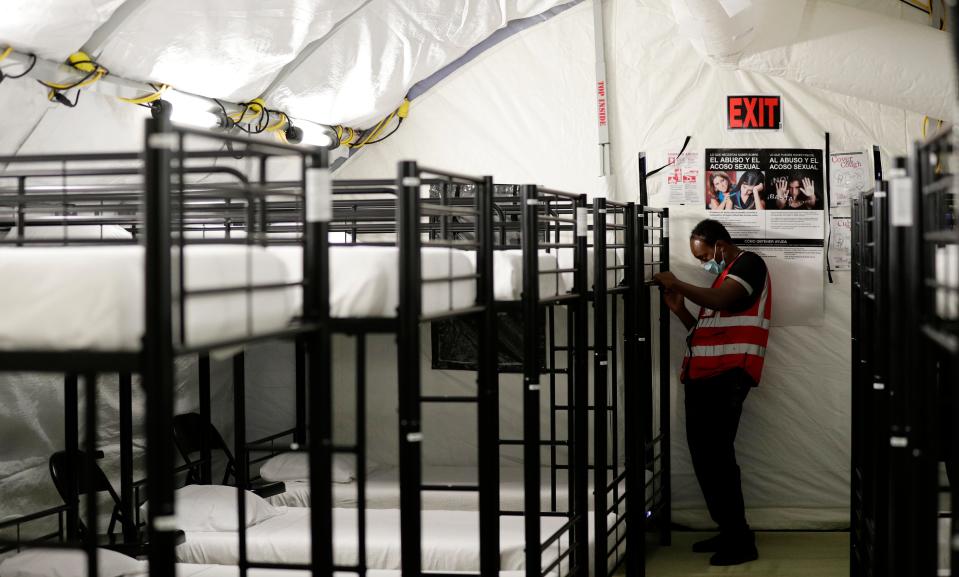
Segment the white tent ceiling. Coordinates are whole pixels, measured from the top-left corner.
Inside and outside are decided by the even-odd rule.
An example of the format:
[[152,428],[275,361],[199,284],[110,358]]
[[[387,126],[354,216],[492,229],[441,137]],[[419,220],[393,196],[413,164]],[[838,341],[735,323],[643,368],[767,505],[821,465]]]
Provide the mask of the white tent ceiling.
[[[536,15],[570,0],[206,0],[13,0],[0,23],[0,43],[59,62],[81,48],[116,75],[132,80],[164,83],[186,92],[241,102],[263,97],[270,106],[318,123],[368,127],[397,107],[411,86],[446,66],[511,21]],[[13,135],[6,131],[4,140],[18,147],[26,135]],[[6,83],[0,86],[0,98],[12,90]],[[42,99],[41,89],[30,91]],[[29,112],[26,130],[32,130]]]
[[[239,102],[261,97],[272,107],[317,123],[369,127],[397,107],[412,86],[447,66],[512,21],[540,14],[577,0],[145,0],[10,0],[0,23],[0,43],[59,62],[82,48],[118,76],[137,81],[166,83],[187,92]],[[953,78],[944,50],[933,50],[945,42],[930,29],[902,24],[903,19],[923,23],[929,17],[898,0],[842,0],[838,3],[812,2],[813,9],[806,9],[806,0],[635,0],[637,4],[671,13],[694,48],[715,63],[812,84],[819,87],[941,117],[952,117],[946,110]],[[39,129],[51,106],[39,86],[10,81],[0,84],[0,106],[19,111],[16,119],[5,120],[0,136],[0,154],[17,152]],[[908,53],[926,53],[942,74],[928,75],[893,44],[882,42],[891,33],[908,34],[916,48]],[[845,55],[828,64],[817,57],[823,41],[832,43],[829,53]],[[57,133],[73,133],[71,117],[58,115]],[[802,29],[818,31],[814,35],[798,36],[803,15],[820,23]],[[876,74],[862,63],[872,60],[886,63],[882,74]],[[100,104],[90,115],[114,114],[116,107]],[[121,131],[108,140],[126,143]],[[643,23],[633,23],[636,34],[644,34]],[[128,119],[138,117],[137,111],[121,115]],[[38,144],[55,146],[56,140]]]

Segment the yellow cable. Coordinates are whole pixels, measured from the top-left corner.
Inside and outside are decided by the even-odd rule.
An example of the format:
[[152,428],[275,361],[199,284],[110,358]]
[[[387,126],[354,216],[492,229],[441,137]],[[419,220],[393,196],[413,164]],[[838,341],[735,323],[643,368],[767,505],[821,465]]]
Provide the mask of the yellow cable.
[[920,3],[915,0],[905,0],[904,3],[905,3],[919,9],[924,10],[931,14],[932,8],[931,4],[932,0],[930,0],[929,4],[923,5],[925,4]]
[[134,104],[147,104],[155,101],[161,98],[166,91],[170,89],[170,86],[164,84],[159,86],[159,87],[155,92],[145,96],[132,98],[118,97],[119,100]]
[[[237,123],[243,122],[250,123],[262,114],[266,107],[264,100],[260,98],[256,98],[246,103],[241,104],[245,107],[239,112],[233,113],[228,116]],[[252,116],[247,117],[248,113]]]
[[12,46],[8,46],[1,54],[0,52],[0,61],[2,61],[8,57],[13,51],[13,47]]
[[89,78],[79,83],[56,83],[44,81],[39,81],[44,85],[54,90],[62,90],[83,88],[91,85],[95,83],[108,73],[107,69],[97,64],[84,52],[76,52],[68,57],[68,62],[74,69],[88,74],[93,73]]
[[367,134],[356,146],[357,149],[363,147],[376,137],[388,123],[392,120],[395,115],[395,111],[383,119],[370,131]]
[[288,121],[286,114],[280,111],[279,115],[279,119],[274,124],[267,126],[265,130],[268,132],[275,132],[282,131]]
[[359,142],[354,144],[348,140],[344,143],[346,147],[361,148],[375,141],[379,136],[391,123],[396,118],[405,119],[409,113],[410,100],[404,98],[400,106],[383,119]]

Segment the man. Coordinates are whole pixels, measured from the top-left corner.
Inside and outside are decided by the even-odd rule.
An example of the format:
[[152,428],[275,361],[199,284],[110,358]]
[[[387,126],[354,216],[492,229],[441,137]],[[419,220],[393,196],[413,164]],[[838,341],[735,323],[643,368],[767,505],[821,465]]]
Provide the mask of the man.
[[[685,386],[686,424],[687,438],[695,472],[712,518],[719,528],[719,535],[693,545],[694,552],[712,552],[711,565],[734,565],[758,559],[754,535],[746,522],[739,468],[736,461],[734,444],[744,401],[751,387],[757,386],[761,377],[772,305],[770,279],[765,262],[757,254],[742,250],[732,243],[729,233],[721,223],[707,219],[696,225],[690,236],[690,251],[716,279],[709,288],[697,286],[679,280],[670,272],[657,273],[653,280],[665,289],[666,304],[690,331],[686,356],[683,362],[681,380]],[[685,307],[685,298],[702,307],[697,320]]]

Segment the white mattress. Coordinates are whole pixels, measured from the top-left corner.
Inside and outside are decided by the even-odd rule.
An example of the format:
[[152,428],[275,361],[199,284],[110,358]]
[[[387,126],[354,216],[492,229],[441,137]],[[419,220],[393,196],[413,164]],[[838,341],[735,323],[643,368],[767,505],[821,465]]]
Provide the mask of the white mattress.
[[[24,570],[28,570],[31,575],[54,577],[61,574],[64,568],[63,561],[54,561],[29,551],[22,554],[15,554],[0,562],[0,577],[7,577],[12,574],[21,575]],[[177,563],[176,568],[176,577],[239,577],[239,568],[235,566],[202,564]],[[250,569],[247,573],[247,577],[311,577],[313,572],[301,570],[260,569]],[[124,566],[123,577],[147,577],[149,569],[148,561],[137,561],[130,559]],[[400,570],[368,570],[367,577],[400,577]],[[499,577],[522,577],[526,574],[521,571],[502,571]],[[345,572],[334,572],[334,577],[348,577],[356,574]],[[110,570],[101,564],[98,572],[103,576]],[[77,550],[77,561],[86,560],[84,554]],[[132,564],[140,567],[134,572],[125,571]]]
[[[0,300],[3,304],[3,313],[0,317],[0,350],[69,350],[132,351],[139,350],[144,329],[144,250],[141,246],[77,247],[28,247],[0,249]],[[252,312],[252,329],[255,334],[286,327],[294,313],[294,305],[288,290],[261,291],[248,300],[244,293],[191,297],[187,300],[186,323],[186,345],[201,345],[247,335],[247,315]],[[283,261],[260,247],[203,245],[187,247],[185,261],[185,286],[192,290],[248,284],[248,273],[255,284],[282,283],[288,275]]]
[[[366,486],[366,507],[372,509],[393,509],[399,506],[399,483],[398,469],[391,467],[375,471],[368,475]],[[476,511],[478,506],[477,492],[445,491],[423,491],[422,496],[422,509],[430,510]],[[506,510],[522,510],[524,506],[523,472],[521,467],[503,467],[500,471],[500,508]],[[452,467],[433,466],[424,468],[423,481],[429,484],[475,484],[477,480],[477,468],[464,466]],[[269,498],[272,505],[294,507],[309,507],[311,503],[309,483],[305,481],[285,481],[286,492]],[[357,483],[333,483],[335,508],[357,508]],[[552,509],[552,497],[550,471],[545,467],[541,472],[541,507],[544,511]],[[560,471],[557,478],[556,499],[556,510],[568,510],[568,492],[564,472]],[[592,499],[593,483],[590,475],[589,491]],[[646,471],[645,478],[648,483],[653,473]],[[647,500],[651,493],[647,489]]]
[[[521,299],[523,288],[523,267],[522,250],[516,249],[494,251],[494,299],[501,301],[513,301]],[[564,282],[562,275],[539,274],[539,293],[541,299],[564,294],[569,291],[570,285]],[[539,251],[538,256],[538,267],[541,272],[556,271],[559,267],[557,258],[554,253]],[[469,252],[469,257],[475,268],[475,252]]]
[[935,259],[935,280],[944,287],[936,289],[936,314],[941,318],[947,320],[954,320],[959,319],[959,245],[948,245],[936,248]]
[[[176,577],[239,577],[239,568],[234,566],[199,564],[178,563],[176,567]],[[257,569],[250,569],[247,573],[247,577],[312,577],[312,572],[303,570]],[[400,577],[402,573],[398,570],[368,570],[365,574],[369,577]],[[525,571],[500,571],[500,577],[525,577]],[[334,572],[334,577],[355,577],[356,573],[342,572]],[[460,572],[466,574],[472,574],[469,572]]]
[[[560,268],[565,269],[574,268],[574,249],[558,249],[556,252]],[[624,249],[606,249],[606,255],[607,267],[621,266],[625,263]],[[587,247],[587,286],[592,289],[595,278],[594,256],[596,251],[593,247]],[[624,278],[624,271],[620,269],[607,270],[607,288],[614,288]],[[563,283],[572,289],[574,285],[574,273],[563,273]],[[647,260],[651,255],[651,249],[646,249]],[[648,281],[651,274],[646,274]]]
[[[330,246],[330,297],[331,315],[338,318],[375,317],[396,317],[399,294],[398,248],[394,247],[370,246]],[[456,282],[424,283],[422,293],[422,313],[426,315],[437,314],[453,309],[469,308],[475,304],[476,284],[474,280],[461,280]],[[421,270],[424,279],[473,274],[474,269],[468,251],[430,247],[421,249]],[[297,246],[278,246],[267,249],[287,264],[288,282],[299,282],[302,277],[302,248]],[[301,308],[302,290],[291,291],[297,310]]]
[[[476,512],[456,511],[423,511],[423,570],[469,571],[478,569],[478,516]],[[249,528],[247,532],[247,550],[250,561],[270,562],[306,563],[310,562],[310,508],[287,508],[279,515]],[[398,510],[367,510],[367,562],[370,567],[395,570],[400,568],[400,516]],[[237,534],[232,532],[187,532],[185,542],[176,548],[177,560],[186,563],[233,565],[237,564]],[[334,509],[334,562],[339,565],[351,565],[357,562],[357,509]],[[521,570],[524,566],[524,518],[518,517],[501,517],[501,564],[503,570]],[[542,534],[544,540],[560,529],[566,520],[561,518],[542,518]],[[555,547],[550,547],[543,560],[556,559]]]

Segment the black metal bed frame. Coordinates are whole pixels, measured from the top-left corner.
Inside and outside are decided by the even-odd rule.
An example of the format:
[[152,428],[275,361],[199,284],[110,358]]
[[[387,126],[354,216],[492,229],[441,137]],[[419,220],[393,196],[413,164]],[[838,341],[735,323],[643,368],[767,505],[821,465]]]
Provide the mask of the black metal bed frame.
[[[959,364],[959,322],[939,307],[959,293],[949,279],[937,278],[937,270],[950,253],[937,253],[959,243],[959,230],[956,225],[956,198],[954,134],[950,131],[916,144],[910,164],[900,157],[890,182],[882,181],[877,155],[877,191],[852,200],[853,282],[853,414],[851,574],[855,576],[940,575],[952,573],[938,565],[939,519],[952,516],[951,505],[942,510],[942,495],[956,496],[957,428],[952,418],[956,410],[955,377]],[[955,524],[949,539],[953,568],[957,559]],[[945,461],[950,485],[940,486],[940,461]]]
[[[898,539],[891,563],[894,567],[916,575],[951,574],[959,561],[956,536],[959,532],[952,511],[959,495],[959,485],[956,481],[959,429],[955,422],[957,404],[956,377],[959,372],[959,317],[952,307],[959,298],[959,288],[953,279],[937,277],[937,269],[944,265],[959,272],[959,229],[956,222],[957,196],[955,131],[948,130],[915,145],[909,170],[912,178],[908,208],[912,217],[912,226],[894,228],[903,262],[911,264],[912,271],[900,274],[903,297],[909,306],[900,307],[895,330],[902,336],[892,344],[903,348],[893,364],[902,386],[898,415],[900,446],[893,464],[893,479],[899,489],[892,503],[904,530],[893,537]],[[938,524],[941,518],[952,518],[952,528],[947,540],[951,554],[949,567],[940,567],[938,545],[942,536]],[[941,485],[939,463],[944,462],[949,483]]]
[[886,364],[888,336],[884,314],[890,305],[885,273],[888,261],[888,240],[885,233],[888,216],[887,187],[883,179],[878,147],[874,149],[875,189],[852,199],[851,229],[852,251],[851,271],[852,283],[852,435],[852,465],[850,555],[852,576],[885,577],[888,569],[883,556],[888,547],[888,486],[885,481],[888,469],[888,437],[878,433],[888,429],[889,418],[888,371]]
[[[353,453],[357,457],[360,559],[355,567],[335,567],[331,548],[315,548],[311,565],[250,562],[246,557],[246,524],[239,523],[240,574],[251,568],[330,569],[364,574],[365,418],[359,418],[355,444],[334,446],[329,412],[333,390],[328,370],[307,376],[307,364],[330,367],[331,335],[336,332],[357,336],[357,412],[365,404],[365,334],[395,331],[399,336],[401,431],[401,525],[404,573],[419,574],[420,526],[419,490],[475,490],[480,496],[481,575],[491,574],[499,568],[499,515],[525,515],[529,576],[540,577],[568,563],[571,575],[588,571],[588,473],[594,470],[595,574],[613,574],[625,560],[629,576],[645,574],[642,547],[620,556],[629,518],[642,536],[649,520],[658,522],[662,544],[669,543],[669,371],[660,371],[660,431],[653,435],[652,337],[655,326],[650,310],[652,294],[644,270],[668,270],[668,210],[598,200],[587,206],[586,197],[529,186],[520,187],[519,226],[524,254],[524,298],[516,303],[493,302],[492,283],[493,214],[498,215],[501,243],[512,226],[504,217],[516,199],[492,203],[492,179],[466,177],[401,163],[398,181],[337,181],[333,193],[393,193],[400,201],[332,201],[332,219],[319,224],[325,246],[328,231],[343,231],[355,238],[365,232],[399,232],[401,297],[397,319],[329,319],[327,295],[308,292],[303,314],[327,329],[280,334],[296,341],[296,427],[251,443],[245,442],[244,353],[233,356],[236,487],[250,487],[251,451],[276,451],[278,439],[292,435],[291,450],[310,450],[311,480],[314,542],[332,542],[330,466],[333,453]],[[418,248],[428,245],[477,249],[477,306],[451,314],[478,316],[482,343],[495,342],[495,311],[518,305],[528,322],[544,307],[549,313],[550,365],[540,368],[536,351],[539,322],[525,323],[524,388],[524,439],[500,439],[498,428],[498,389],[493,345],[479,350],[478,396],[470,399],[419,395],[419,324],[429,319],[417,314],[421,284],[465,279],[419,279]],[[478,403],[481,477],[476,487],[428,486],[420,478],[420,403]],[[306,207],[304,200],[239,207],[228,206],[200,205],[201,217],[179,219],[179,232],[223,229],[224,237],[211,242],[231,242],[231,229],[249,233],[244,243],[254,243],[254,232],[295,231]],[[523,445],[526,503],[535,503],[536,512],[499,510],[499,451],[501,445]],[[442,195],[438,204],[421,198],[418,187],[429,181],[480,187],[473,210]],[[540,300],[538,277],[572,272],[575,280],[571,293]],[[575,265],[569,270],[538,271],[538,251],[573,249]],[[108,197],[112,204],[92,193],[79,197],[106,212],[127,210],[136,195],[120,186]],[[624,410],[617,408],[617,298],[623,298]],[[544,446],[551,452],[552,511],[540,512],[540,453]],[[210,422],[210,360],[204,349],[195,349],[199,357],[201,416]],[[540,374],[550,375],[550,439],[540,439]],[[124,509],[136,507],[142,482],[132,481],[132,465],[120,470]],[[130,432],[130,372],[121,377],[121,430]],[[556,478],[558,469],[567,470],[570,508],[564,513],[556,508]],[[16,194],[18,245],[29,244],[23,234],[27,216],[23,179]],[[542,515],[563,515],[569,522],[543,542],[538,521]],[[668,317],[660,297],[660,365],[668,367]],[[567,346],[556,344],[554,306],[567,306]],[[626,465],[618,470],[618,415],[644,415],[625,421]],[[587,287],[588,216],[593,210],[594,287]],[[653,470],[653,496],[641,508],[636,500],[646,468]],[[95,216],[90,224],[121,223],[137,233],[137,218]],[[201,482],[210,482],[212,461],[206,439],[200,459]],[[556,416],[566,410],[570,425],[566,442],[556,438]],[[296,181],[259,186],[265,194],[298,189]],[[63,215],[68,213],[64,187],[41,198],[61,205]],[[567,404],[557,402],[557,375],[567,375]],[[557,558],[544,569],[539,555],[552,545],[560,546]],[[594,462],[590,466],[587,445],[590,410],[593,414]],[[624,250],[625,264],[607,264],[607,249]],[[592,401],[588,384],[588,350],[594,351]],[[192,187],[193,194],[220,194],[222,186]],[[632,384],[637,362],[643,363],[639,395]],[[122,455],[132,453],[131,434],[121,435]],[[607,273],[622,270],[623,281],[609,288]],[[562,350],[569,356],[566,368],[556,368],[555,355]],[[559,446],[567,447],[569,464],[559,464],[556,453]],[[593,306],[594,345],[589,346],[589,306]],[[326,270],[328,259],[321,251],[314,266]],[[245,517],[245,500],[237,490],[240,518]],[[605,513],[616,511],[618,520],[608,528]],[[237,177],[248,190],[251,183],[219,166],[216,170]],[[135,528],[123,527],[128,541],[136,538]],[[307,406],[318,424],[307,428]],[[457,238],[465,232],[476,235],[472,243]],[[645,423],[642,443],[634,420]],[[646,247],[660,254],[646,263]],[[66,225],[66,219],[29,223]],[[566,551],[560,545],[563,534],[571,535]],[[599,545],[615,533],[614,544]],[[181,179],[190,170],[180,162]],[[610,244],[607,233],[622,239]],[[612,465],[605,458],[612,445]],[[611,485],[605,470],[614,473]]]
[[[54,224],[75,224],[85,219],[70,216],[84,213],[99,225],[108,220],[142,227],[145,247],[145,329],[142,344],[133,351],[0,350],[2,369],[65,373],[65,424],[67,452],[78,453],[78,375],[82,375],[85,384],[84,453],[90,461],[85,468],[85,486],[92,486],[97,439],[96,374],[116,372],[121,375],[121,427],[123,434],[121,466],[123,508],[127,512],[133,505],[131,418],[128,412],[133,372],[141,373],[147,395],[148,497],[150,501],[147,550],[152,575],[173,575],[177,533],[174,515],[174,461],[172,437],[174,358],[261,340],[305,337],[313,370],[309,376],[314,389],[328,388],[329,378],[320,360],[329,338],[324,316],[328,316],[326,253],[328,223],[314,217],[301,225],[304,241],[304,274],[302,283],[257,284],[248,277],[245,285],[188,291],[184,283],[184,246],[203,242],[188,240],[185,234],[193,207],[186,201],[194,196],[186,175],[193,173],[223,172],[239,176],[240,185],[219,185],[215,193],[221,197],[241,199],[251,226],[265,209],[268,195],[280,194],[266,186],[268,159],[279,155],[297,158],[302,179],[289,193],[308,205],[327,202],[323,191],[309,185],[311,174],[328,174],[326,150],[253,142],[248,139],[171,126],[166,119],[147,120],[144,153],[41,155],[0,158],[2,164],[60,163],[61,169],[6,171],[0,177],[17,179],[13,199],[0,193],[0,203],[14,207],[17,238],[2,243],[23,246],[51,244],[111,244],[107,241],[31,240],[24,237],[25,226],[51,223],[30,217],[31,203],[41,203],[41,211],[50,211],[50,204],[59,205],[61,216]],[[305,288],[303,317],[286,328],[255,334],[248,316],[246,335],[201,345],[189,344],[186,333],[186,302],[189,297],[244,293],[248,297],[248,315],[252,315],[252,293],[289,289],[298,284]],[[97,575],[96,538],[77,543],[79,498],[76,484],[68,504],[0,524],[0,529],[16,529],[16,539],[4,539],[1,544],[16,548],[26,545],[81,548],[87,552],[87,571]],[[69,191],[68,179],[94,176],[142,177],[142,183],[117,187],[124,197]],[[190,163],[198,159],[209,161],[236,155],[236,151],[223,152],[224,145],[242,149],[241,154],[258,162],[260,182],[252,183],[239,172],[215,167],[190,167]],[[330,473],[329,441],[322,426],[311,429],[313,470]],[[53,515],[59,518],[59,531],[22,541],[21,525]],[[62,177],[62,186],[47,194],[31,194],[28,179]],[[91,537],[98,533],[96,492],[87,493],[86,528]],[[325,575],[332,567],[332,558],[323,558],[324,547],[314,547],[314,568]],[[68,169],[71,163],[95,164],[124,163],[124,167]],[[216,143],[217,150],[192,149],[193,140]],[[245,517],[243,491],[236,491],[241,519]],[[129,216],[106,219],[99,212],[129,212]],[[127,524],[123,529],[128,545],[136,530]]]

